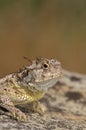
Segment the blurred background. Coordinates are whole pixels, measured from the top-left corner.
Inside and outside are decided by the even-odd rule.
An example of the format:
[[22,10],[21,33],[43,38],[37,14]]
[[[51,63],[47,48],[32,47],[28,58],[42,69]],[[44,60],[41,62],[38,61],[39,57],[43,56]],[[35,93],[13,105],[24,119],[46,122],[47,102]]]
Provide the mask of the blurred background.
[[27,61],[23,59],[23,56],[25,56],[29,58],[29,59],[33,59],[37,56],[38,57],[55,58],[61,61],[63,68],[68,70],[86,74],[86,0],[0,0],[0,77],[5,75],[6,74],[17,71],[20,68],[25,65],[29,65]]

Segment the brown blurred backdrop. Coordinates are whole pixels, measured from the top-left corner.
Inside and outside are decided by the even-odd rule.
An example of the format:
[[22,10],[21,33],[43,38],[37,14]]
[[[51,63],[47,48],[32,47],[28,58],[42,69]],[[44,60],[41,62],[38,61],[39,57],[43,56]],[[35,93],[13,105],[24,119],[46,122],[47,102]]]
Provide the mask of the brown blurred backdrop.
[[17,70],[23,66],[28,64],[28,62],[23,59],[23,56],[25,56],[29,58],[29,59],[33,59],[37,56],[51,58],[56,58],[60,61],[61,61],[63,68],[68,69],[66,70],[74,71],[82,73],[86,73],[86,0],[54,0],[0,0],[0,77]]

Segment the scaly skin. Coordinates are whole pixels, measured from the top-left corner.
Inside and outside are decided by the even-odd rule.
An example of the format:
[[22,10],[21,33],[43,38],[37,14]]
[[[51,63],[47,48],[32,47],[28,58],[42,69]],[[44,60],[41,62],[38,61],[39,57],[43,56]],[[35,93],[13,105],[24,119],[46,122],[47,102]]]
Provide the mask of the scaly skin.
[[33,107],[32,109],[36,112],[40,113],[44,112],[46,108],[41,104],[40,105],[39,99],[41,99],[44,95],[48,88],[49,88],[55,85],[62,73],[61,65],[58,61],[54,59],[49,59],[51,60],[44,58],[37,58],[36,60],[32,61],[31,65],[27,66],[23,68],[17,72],[6,76],[4,78],[0,79],[0,106],[8,110],[14,118],[18,120],[25,121],[27,116],[14,105],[24,105],[24,104],[32,102],[33,103]]

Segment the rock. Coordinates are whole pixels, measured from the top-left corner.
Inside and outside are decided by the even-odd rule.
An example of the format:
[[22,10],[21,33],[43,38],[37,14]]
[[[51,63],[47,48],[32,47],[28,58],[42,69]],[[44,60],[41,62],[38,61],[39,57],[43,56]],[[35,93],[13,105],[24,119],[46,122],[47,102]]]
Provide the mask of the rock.
[[20,109],[26,113],[27,117],[27,122],[19,122],[13,119],[9,116],[3,114],[2,110],[0,110],[0,130],[39,130],[86,130],[86,75],[82,75],[74,73],[68,72],[69,71],[64,71],[64,77],[59,80],[59,81],[54,87],[49,89],[45,96],[41,101],[43,103],[47,106],[47,111],[45,114],[41,115],[37,114],[39,113],[34,113],[31,111],[27,109],[29,109],[29,105],[26,105],[26,107],[20,107]]

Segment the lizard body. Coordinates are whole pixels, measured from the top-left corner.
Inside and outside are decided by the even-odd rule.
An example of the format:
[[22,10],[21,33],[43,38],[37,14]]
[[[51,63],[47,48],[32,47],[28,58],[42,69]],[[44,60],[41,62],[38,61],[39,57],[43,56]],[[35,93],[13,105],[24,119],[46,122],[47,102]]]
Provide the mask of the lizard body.
[[49,59],[51,60],[44,58],[37,58],[36,60],[32,61],[32,64],[23,68],[17,72],[6,76],[4,78],[0,79],[0,106],[6,109],[10,112],[12,116],[18,120],[25,120],[27,116],[14,105],[19,105],[28,103],[32,102],[33,103],[33,107],[34,111],[41,113],[43,111],[44,111],[39,102],[37,101],[42,98],[47,90],[49,88],[55,85],[58,80],[58,79],[61,75],[62,71],[60,62],[55,59]]

